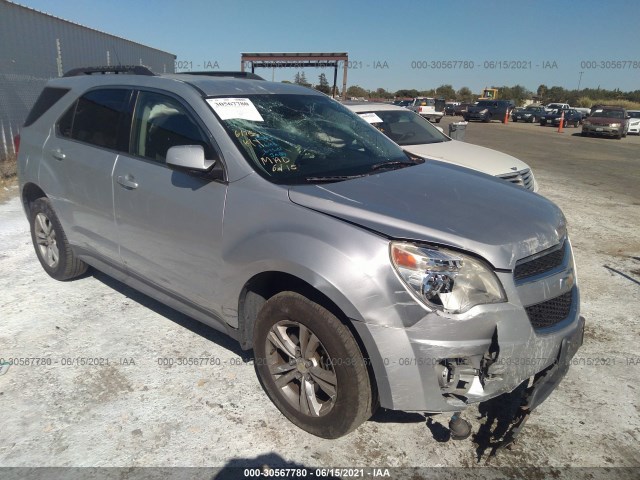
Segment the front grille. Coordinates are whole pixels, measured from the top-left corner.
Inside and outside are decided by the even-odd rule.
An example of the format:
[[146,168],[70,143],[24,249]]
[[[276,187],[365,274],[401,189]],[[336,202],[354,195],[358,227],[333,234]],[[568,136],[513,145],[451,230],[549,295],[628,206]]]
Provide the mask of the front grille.
[[523,170],[508,174],[501,175],[498,177],[525,188],[532,191],[534,188],[534,179],[530,169],[523,169]]
[[534,329],[541,329],[550,327],[559,323],[568,317],[571,311],[573,294],[573,289],[557,297],[531,306],[525,307],[526,312],[529,318],[530,322]]
[[532,260],[522,259],[516,266],[514,270],[514,277],[516,281],[520,280],[553,270],[563,264],[565,252],[565,244],[559,247],[552,247],[548,253],[543,253],[536,255]]

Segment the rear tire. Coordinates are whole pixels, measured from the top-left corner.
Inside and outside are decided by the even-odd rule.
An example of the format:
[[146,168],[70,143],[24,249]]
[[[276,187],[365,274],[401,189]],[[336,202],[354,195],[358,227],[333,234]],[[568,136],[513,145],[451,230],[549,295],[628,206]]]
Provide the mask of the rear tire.
[[281,292],[267,301],[259,312],[254,329],[254,344],[255,370],[263,388],[276,407],[294,424],[313,435],[330,439],[338,438],[347,434],[371,417],[374,406],[374,398],[367,368],[357,342],[347,327],[335,316],[326,309],[295,292]]
[[31,203],[30,212],[31,236],[36,254],[43,268],[52,278],[63,281],[77,277],[86,272],[88,266],[76,257],[70,247],[67,238],[48,198],[40,198]]

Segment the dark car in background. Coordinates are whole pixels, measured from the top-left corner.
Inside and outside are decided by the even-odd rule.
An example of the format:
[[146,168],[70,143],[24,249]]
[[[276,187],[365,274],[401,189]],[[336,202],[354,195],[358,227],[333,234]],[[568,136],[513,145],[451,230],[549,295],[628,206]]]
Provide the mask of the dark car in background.
[[469,107],[474,106],[474,103],[462,103],[454,107],[454,115],[456,115],[463,116],[467,111]]
[[476,105],[470,106],[464,116],[465,121],[478,121],[489,122],[493,120],[498,120],[504,122],[505,116],[511,112],[515,107],[513,100],[480,100]]
[[457,104],[455,103],[451,103],[447,102],[444,109],[445,115],[451,115],[451,116],[455,115],[455,108]]
[[537,123],[542,117],[548,113],[543,106],[535,105],[530,105],[522,109],[513,109],[511,116],[514,122],[520,121],[532,123]]
[[582,129],[582,136],[594,135],[601,136],[611,136],[619,139],[626,137],[629,125],[628,121],[629,117],[625,109],[621,107],[611,106],[603,106],[592,111],[590,117],[584,121]]
[[576,128],[579,126],[582,121],[582,113],[574,109],[569,109],[565,110],[557,109],[542,116],[539,122],[541,126],[551,125],[552,126],[559,126],[562,118],[563,120],[563,127],[567,127],[570,125]]

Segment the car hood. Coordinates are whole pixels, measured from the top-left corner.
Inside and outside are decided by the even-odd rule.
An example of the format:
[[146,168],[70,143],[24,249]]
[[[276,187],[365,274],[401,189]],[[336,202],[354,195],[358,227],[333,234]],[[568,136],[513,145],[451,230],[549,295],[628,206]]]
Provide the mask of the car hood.
[[440,160],[476,170],[493,176],[508,174],[512,174],[516,171],[520,171],[529,168],[527,164],[516,158],[506,154],[487,148],[455,140],[451,141],[431,144],[413,145],[402,146],[403,149],[413,154],[424,157]]
[[420,165],[330,184],[292,186],[289,190],[290,200],[296,204],[353,223],[391,238],[433,243],[469,251],[486,258],[495,268],[513,269],[516,261],[557,244],[564,238],[566,230],[564,216],[558,207],[545,198],[493,177],[452,165],[436,161],[429,161]]
[[482,106],[469,106],[467,109],[468,112],[473,113],[481,112],[482,111],[490,109],[488,108],[490,107]]

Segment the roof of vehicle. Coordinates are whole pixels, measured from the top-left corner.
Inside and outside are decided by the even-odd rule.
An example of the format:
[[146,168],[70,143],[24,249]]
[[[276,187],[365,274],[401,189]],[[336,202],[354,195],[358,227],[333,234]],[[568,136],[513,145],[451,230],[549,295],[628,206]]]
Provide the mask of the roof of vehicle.
[[403,107],[397,106],[392,104],[369,102],[357,102],[347,101],[341,103],[345,106],[354,112],[382,111],[386,110],[403,111],[411,111]]
[[[72,75],[51,80],[50,85],[55,86],[77,87],[83,89],[106,85],[113,85],[139,87],[153,87],[171,90],[171,82],[179,82],[183,84],[188,84],[200,91],[204,96],[231,95],[294,93],[310,95],[325,95],[312,89],[293,84],[289,84],[242,77],[238,78],[236,72],[229,72],[230,76],[211,76],[198,73],[194,74],[162,74],[158,75],[138,74],[126,72],[118,73],[100,73],[101,69],[94,68],[93,74],[84,74],[82,69],[77,69]],[[83,70],[87,71],[91,68]]]

